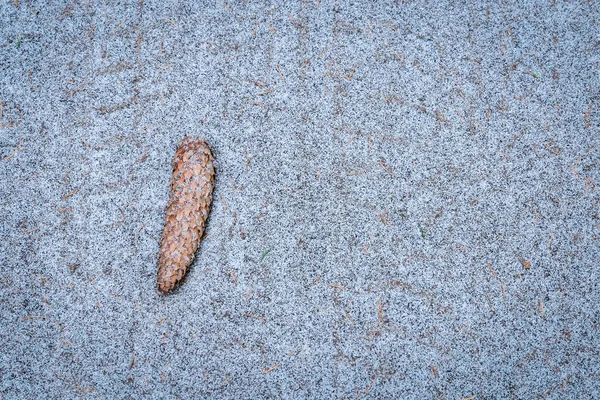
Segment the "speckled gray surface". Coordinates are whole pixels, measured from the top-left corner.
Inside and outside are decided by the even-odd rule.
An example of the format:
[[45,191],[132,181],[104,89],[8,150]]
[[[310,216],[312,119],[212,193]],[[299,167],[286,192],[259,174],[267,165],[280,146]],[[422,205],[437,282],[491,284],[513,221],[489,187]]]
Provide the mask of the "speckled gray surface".
[[[600,5],[595,1],[416,2],[284,2],[230,1],[195,7],[168,1],[49,2],[5,0],[0,5],[0,157],[0,394],[2,399],[269,398],[600,399],[600,221]],[[175,143],[187,134],[210,141],[218,164],[215,197],[206,237],[184,285],[172,295],[161,297],[155,289],[156,261]]]

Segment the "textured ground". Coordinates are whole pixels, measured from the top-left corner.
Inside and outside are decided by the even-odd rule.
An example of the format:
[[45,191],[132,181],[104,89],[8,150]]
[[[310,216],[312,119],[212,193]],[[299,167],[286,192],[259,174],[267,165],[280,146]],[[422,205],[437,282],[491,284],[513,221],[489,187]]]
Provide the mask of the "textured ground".
[[[52,1],[6,0],[0,3],[0,398],[7,399],[273,398],[600,399],[600,53],[600,1],[428,1],[346,2],[308,0],[289,2],[228,1],[204,6],[181,5],[171,1]],[[156,263],[175,143],[187,134],[209,140],[216,158],[217,182],[207,236],[182,288],[165,298],[155,288]]]

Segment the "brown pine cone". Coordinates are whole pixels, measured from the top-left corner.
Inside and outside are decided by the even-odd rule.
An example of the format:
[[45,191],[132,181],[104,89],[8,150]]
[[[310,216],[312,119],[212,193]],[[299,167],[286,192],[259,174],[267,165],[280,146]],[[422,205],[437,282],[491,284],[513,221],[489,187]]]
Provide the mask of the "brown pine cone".
[[170,292],[182,279],[193,260],[204,232],[206,222],[210,209],[215,178],[212,153],[207,143],[191,137],[186,137],[177,144],[177,150],[173,162],[173,174],[170,185],[171,192],[164,222],[164,228],[159,253],[157,281],[158,290],[164,294]]

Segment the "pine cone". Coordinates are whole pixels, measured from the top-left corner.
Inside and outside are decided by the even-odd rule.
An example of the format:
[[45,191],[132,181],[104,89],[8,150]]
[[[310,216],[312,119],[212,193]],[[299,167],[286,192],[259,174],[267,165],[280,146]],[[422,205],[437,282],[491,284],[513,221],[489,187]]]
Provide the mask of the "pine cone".
[[204,232],[206,222],[210,209],[215,177],[212,154],[207,143],[191,137],[186,137],[177,144],[177,150],[173,162],[173,174],[170,185],[171,192],[164,222],[164,228],[159,253],[157,281],[158,290],[164,294],[170,292],[182,279],[193,260]]

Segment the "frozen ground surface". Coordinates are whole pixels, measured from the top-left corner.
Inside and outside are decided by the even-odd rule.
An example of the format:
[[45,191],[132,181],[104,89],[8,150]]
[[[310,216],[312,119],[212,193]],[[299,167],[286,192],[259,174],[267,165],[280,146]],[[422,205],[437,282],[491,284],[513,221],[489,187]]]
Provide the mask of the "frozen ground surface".
[[[199,6],[170,1],[69,1],[7,0],[0,2],[0,305],[0,394],[2,399],[282,398],[551,399],[600,399],[600,1],[390,1],[374,2],[296,1],[228,1]],[[217,163],[216,193],[206,237],[184,285],[172,295],[161,297],[155,289],[156,262],[175,143],[187,134],[210,141]]]

